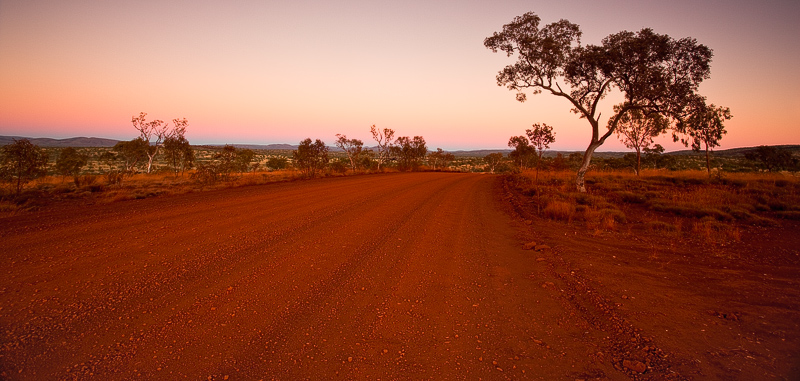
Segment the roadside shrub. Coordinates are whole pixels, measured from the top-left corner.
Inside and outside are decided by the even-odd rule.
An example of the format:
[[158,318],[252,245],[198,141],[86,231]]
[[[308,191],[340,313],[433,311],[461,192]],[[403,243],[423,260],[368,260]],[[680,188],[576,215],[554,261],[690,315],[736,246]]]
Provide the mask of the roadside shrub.
[[120,185],[122,182],[125,175],[125,171],[114,170],[112,170],[106,173],[106,179],[108,184],[111,185]]
[[708,218],[693,224],[693,233],[709,242],[728,241],[733,241],[738,242],[741,238],[741,232],[737,227],[714,220],[710,218]]
[[97,177],[98,176],[86,174],[88,175],[77,175],[73,177],[73,181],[75,185],[79,188],[83,186],[87,186],[91,185],[95,183],[97,179]]
[[605,219],[610,219],[617,223],[623,224],[627,222],[626,215],[622,211],[615,209],[602,209],[600,212],[602,217]]
[[569,222],[574,218],[575,212],[575,206],[569,203],[561,201],[552,201],[544,208],[543,212],[546,217],[556,220],[560,220]]
[[600,202],[601,198],[584,193],[577,193],[575,196],[575,200],[578,205],[584,205],[591,206],[595,205]]
[[649,221],[644,224],[648,230],[655,232],[676,232],[679,230],[677,226],[672,224],[661,221]]
[[618,191],[614,193],[617,198],[623,202],[631,204],[640,204],[645,203],[647,199],[644,195],[638,194],[628,191]]

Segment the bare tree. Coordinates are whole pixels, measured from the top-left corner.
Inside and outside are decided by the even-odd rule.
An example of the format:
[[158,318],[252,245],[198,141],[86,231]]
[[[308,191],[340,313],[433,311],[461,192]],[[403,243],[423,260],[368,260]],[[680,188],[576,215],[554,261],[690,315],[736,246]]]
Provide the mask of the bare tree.
[[134,116],[131,121],[134,127],[140,134],[140,138],[147,143],[147,153],[148,161],[146,169],[147,174],[151,172],[153,160],[157,155],[161,146],[166,139],[171,137],[180,138],[184,138],[188,122],[186,118],[180,119],[173,119],[173,128],[169,129],[169,124],[161,120],[155,120],[147,122],[145,118],[147,114],[142,111],[138,117]]
[[343,150],[348,156],[352,170],[355,171],[359,165],[359,160],[362,153],[363,147],[363,141],[356,139],[349,139],[344,135],[336,134],[337,139],[334,144],[339,148]]
[[541,205],[540,190],[538,184],[539,170],[544,151],[549,148],[549,145],[555,141],[555,135],[552,126],[543,123],[539,124],[532,124],[532,128],[525,131],[532,145],[536,150],[538,154],[538,159],[536,163],[536,169],[535,182],[537,197],[537,213],[540,213]]
[[389,159],[393,145],[394,130],[386,128],[382,130],[377,129],[375,125],[371,125],[371,131],[373,138],[378,143],[378,151],[376,156],[377,164],[377,170],[380,171],[381,165]]
[[665,132],[669,126],[668,119],[657,113],[644,114],[640,109],[634,109],[625,114],[620,118],[619,123],[616,129],[616,133],[625,146],[636,151],[636,162],[635,171],[638,177],[640,173],[641,163],[641,152],[652,144],[655,137]]

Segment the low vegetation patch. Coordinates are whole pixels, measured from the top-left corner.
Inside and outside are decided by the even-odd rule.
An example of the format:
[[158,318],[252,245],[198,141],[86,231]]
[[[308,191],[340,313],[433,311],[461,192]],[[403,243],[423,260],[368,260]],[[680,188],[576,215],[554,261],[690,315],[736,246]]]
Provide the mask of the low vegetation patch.
[[[639,230],[651,234],[675,234],[692,235],[713,243],[737,242],[747,226],[762,227],[775,227],[788,220],[800,220],[800,181],[792,175],[744,173],[724,173],[712,178],[702,171],[650,172],[644,171],[640,177],[627,172],[599,171],[587,178],[588,192],[579,194],[568,180],[575,173],[543,171],[539,175],[539,191],[545,196],[540,217],[584,226],[590,230],[619,230],[624,226],[626,231]],[[519,205],[529,205],[528,214],[536,216],[536,193],[531,181],[534,174],[529,171],[506,176],[506,181],[524,200]]]

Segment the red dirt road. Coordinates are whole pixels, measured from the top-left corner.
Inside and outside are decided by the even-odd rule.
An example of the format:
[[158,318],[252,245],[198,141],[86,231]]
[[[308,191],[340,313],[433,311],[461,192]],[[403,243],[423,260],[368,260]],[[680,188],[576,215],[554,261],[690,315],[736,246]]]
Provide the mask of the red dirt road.
[[[703,352],[714,343],[698,344],[689,329],[679,337],[659,334],[654,343],[640,327],[652,334],[654,325],[628,309],[649,300],[646,290],[613,305],[605,272],[613,272],[613,289],[643,287],[626,283],[625,270],[616,263],[586,273],[563,261],[579,244],[537,252],[521,248],[534,234],[555,243],[560,231],[539,234],[507,213],[499,177],[471,174],[414,173],[313,180],[87,206],[66,206],[0,219],[0,240],[3,248],[0,285],[0,379],[284,379],[574,379],[683,378],[696,369],[684,365],[691,351],[678,353],[679,367],[670,361],[682,347]],[[726,373],[727,362],[710,368],[720,380],[739,373]],[[681,307],[682,300],[674,305],[647,306],[659,312]],[[580,257],[601,259],[590,246]],[[794,311],[784,321],[791,330]],[[767,369],[788,369],[774,362]],[[784,346],[796,342],[793,333]]]
[[583,371],[613,373],[611,366],[597,362],[583,353],[564,353],[564,348],[584,348],[591,354],[597,345],[539,282],[529,279],[537,265],[522,248],[511,218],[499,210],[494,196],[495,176],[424,173],[330,179],[253,187],[30,214],[0,220],[4,253],[0,291],[3,378],[15,379],[94,378],[287,379],[522,378],[580,377]]

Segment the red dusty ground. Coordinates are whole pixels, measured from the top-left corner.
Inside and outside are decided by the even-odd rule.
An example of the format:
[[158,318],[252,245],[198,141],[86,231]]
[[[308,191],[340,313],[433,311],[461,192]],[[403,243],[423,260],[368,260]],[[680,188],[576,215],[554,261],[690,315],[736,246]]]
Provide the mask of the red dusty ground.
[[[708,279],[692,284],[694,277],[709,275],[682,263],[645,271],[639,245],[608,244],[596,239],[560,238],[568,227],[544,222],[527,225],[511,215],[498,177],[474,174],[414,173],[352,177],[283,183],[106,204],[62,206],[0,219],[0,240],[3,252],[0,267],[0,373],[4,379],[343,379],[622,379],[790,377],[797,372],[798,314],[797,272],[768,275],[714,273],[724,285],[727,275],[751,277],[746,285],[775,300],[760,320],[750,312],[760,299],[726,309],[708,307],[708,301],[731,296],[731,289],[704,289]],[[543,251],[524,250],[522,245],[535,237],[552,247]],[[661,281],[659,271],[668,271],[675,276]],[[772,348],[765,353],[753,340]],[[694,363],[712,358],[716,364]],[[729,369],[742,360],[740,371]]]

